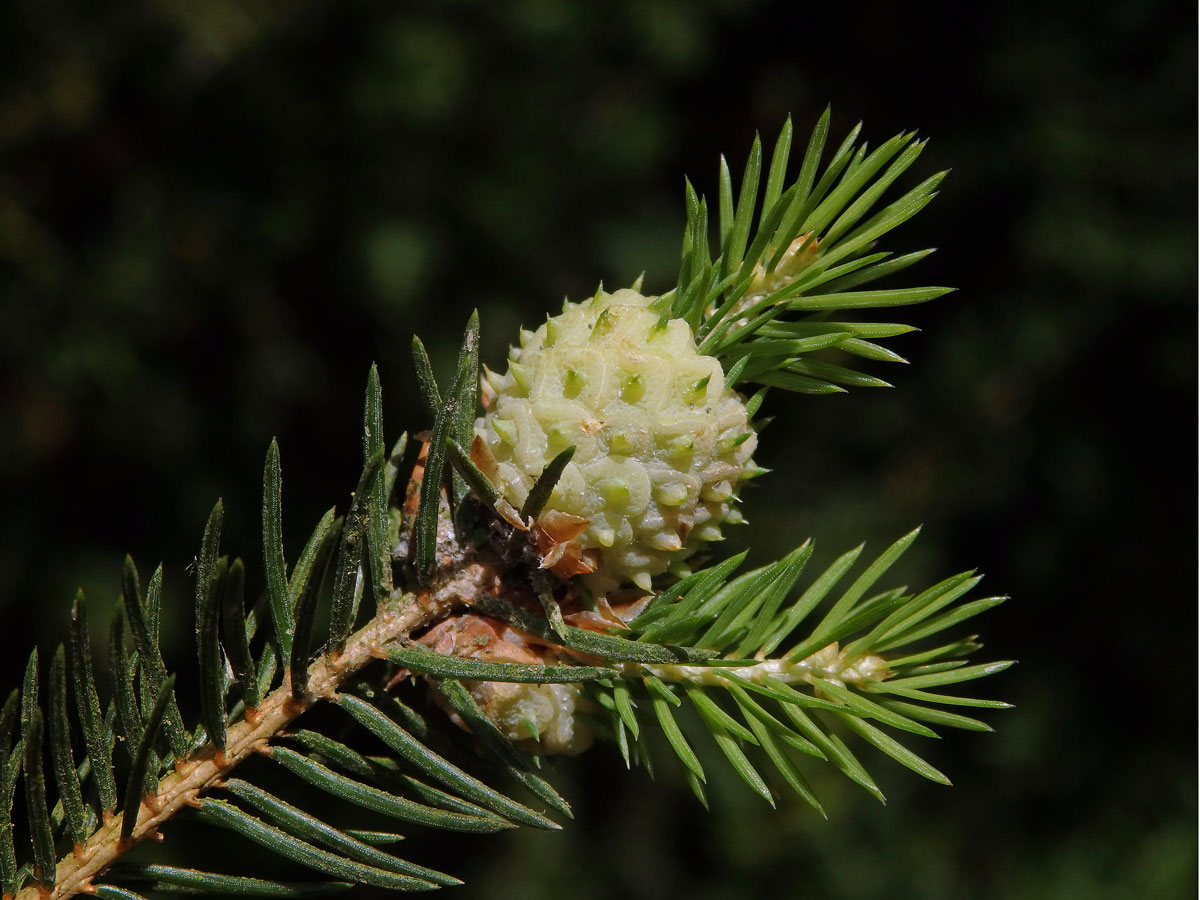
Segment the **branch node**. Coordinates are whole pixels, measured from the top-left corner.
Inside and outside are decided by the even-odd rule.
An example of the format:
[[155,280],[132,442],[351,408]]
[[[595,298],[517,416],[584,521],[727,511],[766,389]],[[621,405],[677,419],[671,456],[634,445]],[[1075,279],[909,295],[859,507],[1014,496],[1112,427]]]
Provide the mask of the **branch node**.
[[290,688],[289,693],[283,704],[284,713],[289,719],[293,718],[305,710],[305,704],[295,699],[290,693]]
[[165,802],[163,797],[155,792],[149,792],[143,796],[143,804],[149,811],[152,816],[156,816],[163,810]]

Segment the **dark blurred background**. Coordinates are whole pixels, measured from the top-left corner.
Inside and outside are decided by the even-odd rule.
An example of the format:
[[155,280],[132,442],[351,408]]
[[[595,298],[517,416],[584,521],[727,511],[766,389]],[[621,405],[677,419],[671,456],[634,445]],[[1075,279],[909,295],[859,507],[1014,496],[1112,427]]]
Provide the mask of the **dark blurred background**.
[[[0,597],[12,644],[2,670],[11,684],[33,639],[48,654],[63,636],[77,584],[102,608],[117,595],[121,555],[166,567],[169,600],[189,608],[187,566],[214,498],[226,498],[226,548],[257,561],[261,460],[273,434],[284,449],[286,540],[292,554],[327,505],[344,502],[358,469],[361,391],[372,360],[382,367],[388,432],[427,426],[413,393],[408,344],[420,332],[444,372],[470,309],[482,310],[486,359],[497,365],[518,327],[604,284],[624,286],[645,268],[648,290],[666,290],[676,270],[684,172],[713,197],[718,153],[740,168],[756,128],[771,142],[788,111],[804,135],[829,101],[838,137],[862,117],[873,144],[914,126],[934,138],[907,183],[953,166],[937,202],[886,241],[896,251],[940,247],[908,280],[961,290],[905,317],[925,330],[896,342],[913,366],[878,372],[898,389],[818,398],[773,397],[759,461],[776,471],[745,503],[759,561],[814,535],[822,562],[864,538],[876,549],[920,521],[926,531],[900,573],[912,585],[977,564],[1011,601],[979,621],[990,657],[1022,661],[981,690],[1016,702],[991,735],[949,735],[928,754],[957,784],[944,790],[870,755],[890,805],[817,771],[830,822],[789,798],[774,812],[729,779],[717,779],[708,816],[667,772],[652,786],[604,749],[558,765],[558,778],[579,816],[562,834],[526,833],[458,844],[412,837],[409,852],[450,864],[469,883],[455,897],[1181,898],[1194,896],[1196,872],[1196,7],[1172,2],[844,5],[688,0],[393,3],[211,0],[73,3],[15,0],[0,7]],[[190,672],[190,613],[179,613],[169,665]]]

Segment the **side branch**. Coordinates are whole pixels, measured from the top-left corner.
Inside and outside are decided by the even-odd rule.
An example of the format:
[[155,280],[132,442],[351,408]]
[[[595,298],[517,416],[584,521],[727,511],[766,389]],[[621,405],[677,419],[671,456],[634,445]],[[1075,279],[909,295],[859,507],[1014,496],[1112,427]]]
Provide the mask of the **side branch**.
[[886,660],[879,655],[867,654],[850,656],[834,642],[809,657],[794,662],[785,658],[764,659],[742,666],[732,666],[631,663],[617,663],[624,677],[634,678],[649,674],[667,682],[683,682],[703,686],[727,686],[730,682],[728,675],[752,681],[768,680],[784,684],[801,683],[811,684],[818,679],[829,681],[839,686],[885,680],[891,673]]

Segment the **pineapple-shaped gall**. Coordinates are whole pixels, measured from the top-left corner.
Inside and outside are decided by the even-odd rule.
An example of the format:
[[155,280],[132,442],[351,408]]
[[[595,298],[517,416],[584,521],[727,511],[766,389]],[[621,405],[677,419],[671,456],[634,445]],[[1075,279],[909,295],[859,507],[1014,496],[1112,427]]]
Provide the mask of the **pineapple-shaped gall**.
[[[584,718],[576,715],[577,710],[590,708],[579,684],[525,684],[465,681],[464,685],[484,713],[505,736],[525,749],[539,753],[576,755],[592,746],[594,733]],[[562,658],[555,650],[502,622],[483,616],[466,613],[444,620],[420,638],[421,642],[440,654],[494,662],[530,665],[559,665],[572,662],[569,658]],[[455,711],[451,718],[465,730],[471,730]]]
[[719,360],[699,353],[689,324],[649,308],[654,299],[630,289],[597,293],[590,301],[570,304],[534,332],[523,331],[504,375],[486,372],[487,413],[476,422],[475,458],[513,505],[519,509],[545,465],[568,446],[576,449],[535,528],[544,566],[564,575],[582,575],[588,588],[603,595],[629,581],[648,591],[653,577],[695,552],[703,543],[721,539],[721,522],[741,520],[731,505],[757,442],[742,398],[727,387]]

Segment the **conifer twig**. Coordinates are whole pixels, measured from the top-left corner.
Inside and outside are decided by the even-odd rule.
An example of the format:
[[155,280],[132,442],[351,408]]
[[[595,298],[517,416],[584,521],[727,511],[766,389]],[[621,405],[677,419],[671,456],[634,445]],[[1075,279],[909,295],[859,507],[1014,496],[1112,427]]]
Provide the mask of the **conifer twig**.
[[333,700],[341,686],[381,655],[381,648],[409,636],[457,605],[496,592],[497,580],[493,563],[484,556],[455,553],[427,591],[397,595],[380,614],[350,637],[342,651],[325,653],[311,664],[304,699],[296,702],[286,681],[258,704],[255,721],[244,720],[228,728],[225,751],[221,754],[210,741],[161,780],[157,792],[143,799],[131,839],[121,842],[122,816],[116,815],[92,835],[78,852],[69,853],[57,866],[54,888],[48,895],[34,883],[17,893],[16,900],[60,900],[88,890],[91,879],[109,867],[134,845],[158,834],[158,828],[185,808],[193,806],[206,790],[220,785],[240,763],[261,751],[303,713],[321,701]]

